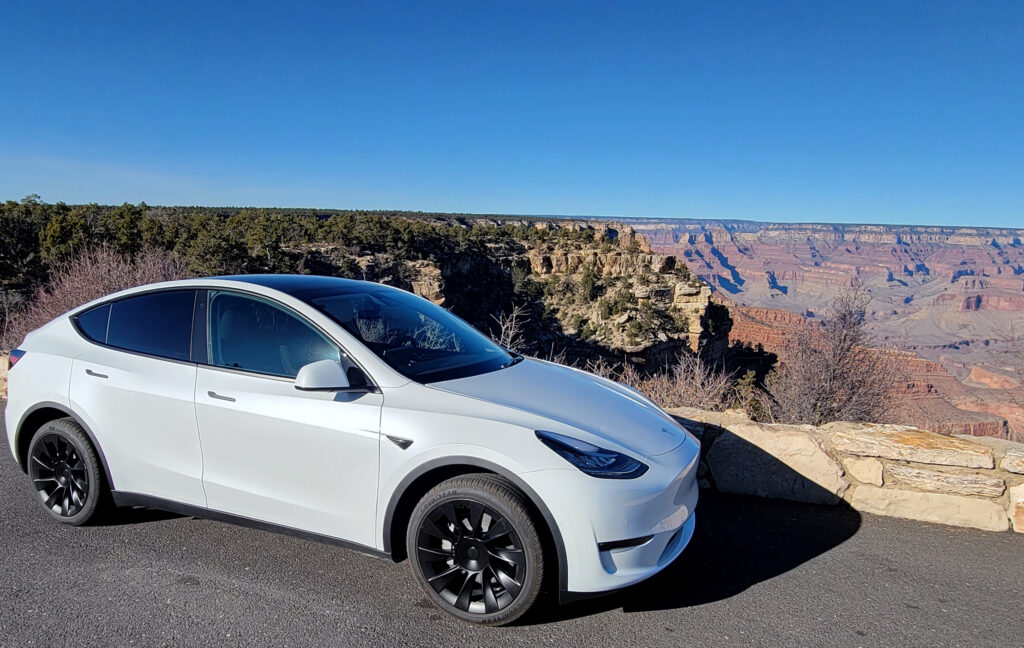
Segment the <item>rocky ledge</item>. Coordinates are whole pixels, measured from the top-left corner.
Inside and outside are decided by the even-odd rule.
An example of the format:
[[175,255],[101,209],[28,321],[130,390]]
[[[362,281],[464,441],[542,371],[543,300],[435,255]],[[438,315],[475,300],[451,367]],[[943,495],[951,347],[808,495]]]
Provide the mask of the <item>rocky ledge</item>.
[[761,424],[736,411],[719,413],[687,408],[669,410],[702,441],[702,457],[699,474],[702,487],[732,493],[820,504],[846,503],[856,510],[876,514],[992,531],[1012,530],[1024,534],[1024,444],[983,437],[951,437],[906,426],[863,423],[833,423],[823,426]]

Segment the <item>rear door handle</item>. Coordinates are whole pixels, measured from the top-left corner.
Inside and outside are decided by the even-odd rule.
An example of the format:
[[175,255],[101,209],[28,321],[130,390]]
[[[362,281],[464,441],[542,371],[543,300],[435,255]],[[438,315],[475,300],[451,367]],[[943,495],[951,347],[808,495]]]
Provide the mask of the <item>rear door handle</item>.
[[220,395],[213,391],[207,391],[209,398],[231,402],[236,402],[236,399],[228,396]]
[[99,373],[87,368],[86,370],[86,374],[90,376],[105,379],[109,378],[108,377],[108,375]]

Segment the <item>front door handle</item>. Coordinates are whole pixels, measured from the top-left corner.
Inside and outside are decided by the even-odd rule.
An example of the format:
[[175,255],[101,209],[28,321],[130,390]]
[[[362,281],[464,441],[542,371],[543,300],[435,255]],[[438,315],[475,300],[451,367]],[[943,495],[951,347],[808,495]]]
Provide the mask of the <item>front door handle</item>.
[[86,374],[90,376],[105,379],[109,378],[108,377],[108,375],[99,373],[87,368],[86,370]]
[[209,398],[231,402],[236,402],[235,398],[228,396],[220,395],[213,391],[207,391]]

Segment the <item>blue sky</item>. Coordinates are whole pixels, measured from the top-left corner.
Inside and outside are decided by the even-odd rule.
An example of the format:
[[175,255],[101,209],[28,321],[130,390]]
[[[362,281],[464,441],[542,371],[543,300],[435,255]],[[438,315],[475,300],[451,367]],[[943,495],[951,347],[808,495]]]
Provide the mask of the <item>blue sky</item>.
[[1007,226],[1024,227],[1024,2],[387,2],[361,3],[139,3],[0,3],[0,200],[38,193],[47,201],[369,208],[471,212]]

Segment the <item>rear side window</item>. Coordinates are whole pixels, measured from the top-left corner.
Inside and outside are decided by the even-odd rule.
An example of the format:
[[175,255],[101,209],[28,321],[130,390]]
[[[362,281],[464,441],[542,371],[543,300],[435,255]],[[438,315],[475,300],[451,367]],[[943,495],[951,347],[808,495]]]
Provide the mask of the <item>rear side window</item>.
[[301,367],[312,362],[327,359],[340,360],[340,349],[309,324],[293,314],[262,300],[229,293],[215,293],[209,307],[210,365],[235,368],[258,373],[294,378]]
[[108,345],[123,349],[172,359],[188,361],[190,357],[195,290],[156,292],[112,302],[106,341]]
[[86,337],[94,341],[102,343],[106,343],[107,332],[109,316],[111,308],[110,304],[106,304],[94,308],[76,317],[75,319],[80,330]]

